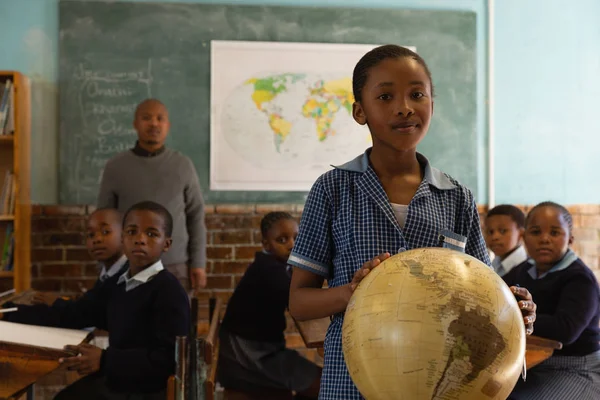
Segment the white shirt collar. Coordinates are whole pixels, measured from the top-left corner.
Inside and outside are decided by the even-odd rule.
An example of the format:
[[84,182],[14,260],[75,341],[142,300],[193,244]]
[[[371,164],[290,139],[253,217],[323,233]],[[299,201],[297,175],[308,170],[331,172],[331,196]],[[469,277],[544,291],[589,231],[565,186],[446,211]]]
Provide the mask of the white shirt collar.
[[99,277],[100,281],[102,282],[109,278],[114,276],[124,266],[127,261],[126,255],[122,255],[107,271],[105,264],[102,264],[102,268]]
[[538,276],[535,261],[532,259],[528,260],[528,262],[533,265],[528,270],[529,275],[534,279],[540,279],[544,278],[548,274],[560,271],[565,269],[578,259],[578,256],[569,248],[563,258],[559,261],[551,268],[547,271]]
[[492,265],[494,269],[499,276],[503,276],[509,272],[513,268],[527,260],[528,256],[524,247],[521,245],[511,253],[502,261],[497,255],[493,260]]
[[129,277],[130,270],[129,269],[119,277],[117,284],[125,282],[126,286],[126,291],[131,290],[147,282],[161,271],[165,269],[160,259],[158,261],[130,278]]

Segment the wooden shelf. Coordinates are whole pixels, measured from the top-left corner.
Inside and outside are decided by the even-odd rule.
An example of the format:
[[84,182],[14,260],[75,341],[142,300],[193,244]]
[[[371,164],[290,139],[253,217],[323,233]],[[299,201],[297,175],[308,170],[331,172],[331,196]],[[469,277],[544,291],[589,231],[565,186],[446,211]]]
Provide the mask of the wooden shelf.
[[14,133],[10,135],[0,135],[0,187],[2,187],[7,172],[11,172],[17,179],[12,181],[14,185],[13,189],[15,197],[14,206],[14,215],[0,215],[0,247],[6,242],[7,225],[12,224],[11,234],[13,239],[13,262],[12,271],[0,271],[0,278],[13,281],[11,286],[19,292],[29,289],[31,285],[31,265],[30,261],[31,245],[31,220],[30,179],[31,174],[30,157],[31,101],[30,96],[31,90],[29,78],[16,71],[0,71],[0,82],[5,83],[9,78],[13,85],[11,105],[14,117]]

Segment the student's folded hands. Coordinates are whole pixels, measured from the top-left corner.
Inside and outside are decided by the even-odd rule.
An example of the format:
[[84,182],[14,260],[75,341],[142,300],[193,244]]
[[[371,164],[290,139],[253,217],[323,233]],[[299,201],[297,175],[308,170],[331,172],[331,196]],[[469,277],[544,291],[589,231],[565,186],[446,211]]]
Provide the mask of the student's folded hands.
[[89,344],[82,344],[77,346],[67,345],[65,349],[76,353],[78,355],[59,359],[59,363],[60,363],[66,366],[68,370],[76,371],[81,375],[85,375],[93,373],[100,369],[102,353],[104,351],[100,348]]

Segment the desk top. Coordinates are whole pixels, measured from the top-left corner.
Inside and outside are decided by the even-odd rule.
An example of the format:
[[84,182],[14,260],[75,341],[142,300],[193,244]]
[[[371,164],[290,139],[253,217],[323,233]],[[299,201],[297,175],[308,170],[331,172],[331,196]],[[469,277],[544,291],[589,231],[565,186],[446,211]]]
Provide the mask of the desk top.
[[562,343],[557,341],[535,336],[528,336],[526,343],[526,362],[527,370],[550,358],[553,354],[554,350],[558,350],[562,349]]
[[527,337],[527,349],[537,347],[550,349],[555,350],[561,350],[563,346],[561,342],[532,335]]
[[59,367],[58,358],[66,356],[70,354],[60,350],[56,350],[37,348],[15,344],[0,342],[0,399],[4,399],[12,397],[21,392],[41,378]]
[[[4,342],[0,342],[0,400],[10,398],[22,393],[26,389],[41,378],[60,367],[58,360],[59,358],[71,355],[69,352],[59,350],[28,346]],[[14,294],[0,298],[0,304],[11,301],[17,304],[32,304],[31,301],[36,291],[30,290],[20,293]],[[85,341],[88,342],[92,335],[89,335]]]
[[328,317],[319,319],[303,321],[297,321],[294,319],[295,324],[307,348],[318,348],[323,347],[326,333],[330,323],[330,319]]
[[27,290],[27,291],[16,293],[6,296],[0,298],[0,305],[10,301],[16,304],[21,304],[28,305],[33,304],[32,299],[36,292],[32,290]]

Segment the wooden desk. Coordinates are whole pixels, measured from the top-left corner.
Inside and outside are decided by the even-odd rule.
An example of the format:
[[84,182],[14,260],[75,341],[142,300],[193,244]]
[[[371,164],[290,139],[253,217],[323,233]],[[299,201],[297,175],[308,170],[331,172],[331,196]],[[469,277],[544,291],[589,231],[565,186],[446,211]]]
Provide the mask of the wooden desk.
[[[30,390],[35,382],[60,367],[57,359],[72,355],[71,353],[61,350],[39,348],[4,342],[0,342],[0,400],[9,399],[16,399],[28,392],[28,398],[32,398],[32,393]],[[6,302],[11,301],[17,304],[21,304],[30,305],[35,292],[34,290],[27,291],[0,298],[0,305]],[[85,341],[89,341],[91,334]]]
[[0,306],[5,303],[10,301],[16,304],[20,304],[29,305],[33,304],[32,299],[36,292],[33,290],[27,290],[27,291],[16,293],[6,296],[0,298]]
[[7,399],[16,398],[26,392],[28,388],[41,378],[59,367],[58,359],[71,354],[60,350],[45,349],[0,342],[0,399]]
[[[27,354],[27,349],[22,346],[5,343],[0,343],[0,400],[9,399],[17,399],[27,393],[27,399],[32,398],[32,386],[37,380],[56,369],[59,365],[57,359],[50,360],[43,356],[39,362],[31,363]],[[31,299],[35,293],[32,289],[19,293],[14,293],[0,298],[0,307],[6,302],[12,301],[18,304],[31,304]]]
[[[322,357],[323,353],[323,348],[325,336],[330,322],[329,318],[322,318],[322,319],[303,321],[297,321],[294,319],[295,324],[307,348],[317,348]],[[561,342],[556,341],[535,336],[528,336],[526,339],[526,361],[527,369],[534,367],[552,356],[554,350],[559,350],[563,347]]]
[[554,350],[558,350],[562,349],[562,343],[557,341],[552,340],[535,336],[527,336],[526,349],[526,360],[527,370],[539,364],[552,356]]

